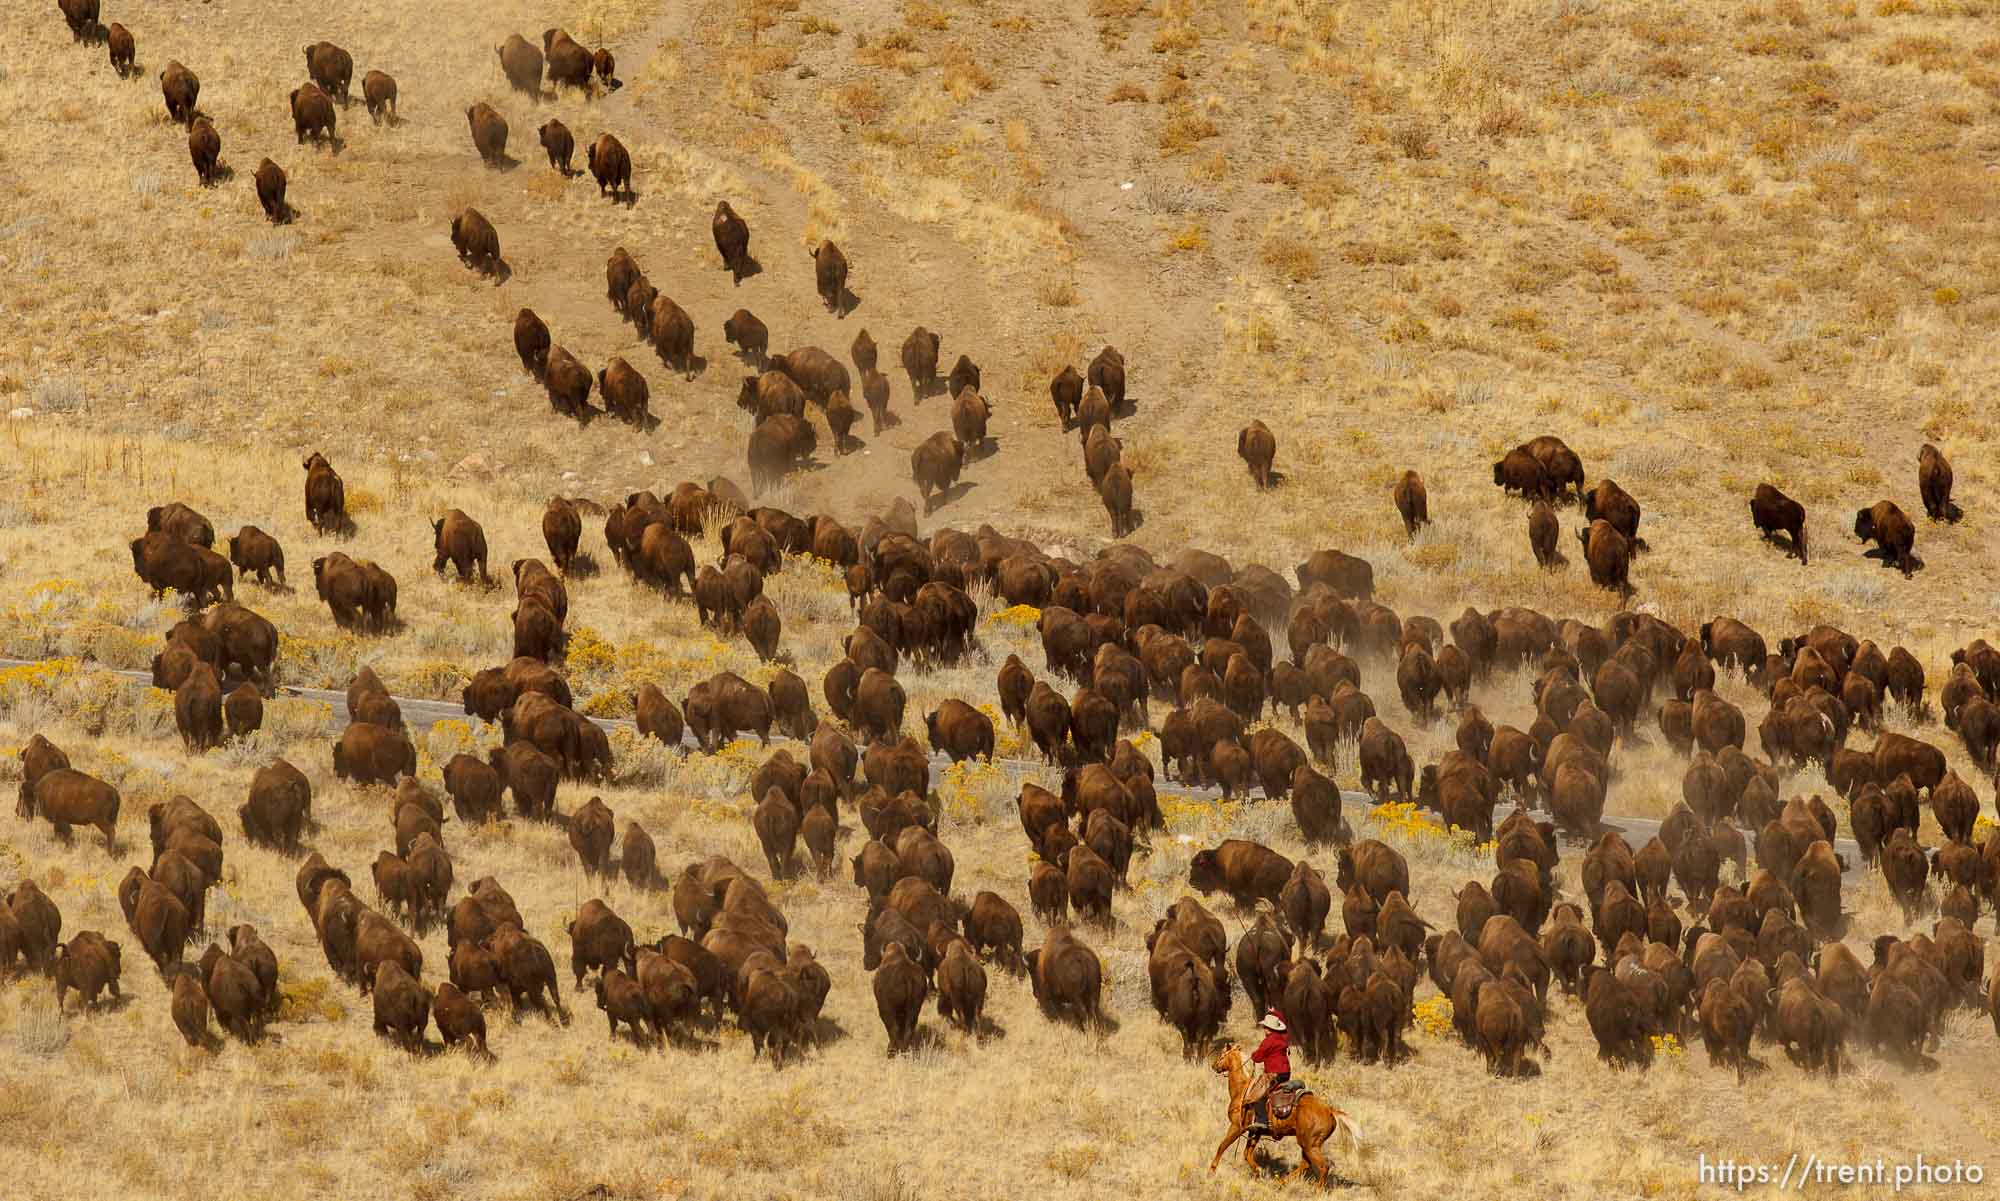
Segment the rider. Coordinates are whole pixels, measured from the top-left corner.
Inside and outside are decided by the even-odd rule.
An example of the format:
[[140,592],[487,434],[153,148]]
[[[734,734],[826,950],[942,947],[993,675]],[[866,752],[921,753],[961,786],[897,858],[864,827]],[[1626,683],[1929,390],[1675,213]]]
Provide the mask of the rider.
[[1288,1083],[1290,1076],[1288,1052],[1289,1038],[1286,1024],[1276,1008],[1270,1008],[1259,1024],[1267,1033],[1258,1047],[1252,1052],[1251,1060],[1262,1068],[1262,1074],[1252,1084],[1247,1097],[1251,1105],[1253,1129],[1268,1128],[1267,1097],[1272,1088]]

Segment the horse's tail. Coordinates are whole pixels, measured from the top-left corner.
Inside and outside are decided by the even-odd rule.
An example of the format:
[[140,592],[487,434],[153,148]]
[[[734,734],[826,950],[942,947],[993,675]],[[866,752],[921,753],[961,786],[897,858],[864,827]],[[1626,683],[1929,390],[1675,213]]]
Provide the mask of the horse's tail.
[[1341,1110],[1334,1108],[1332,1113],[1336,1129],[1345,1133],[1350,1142],[1350,1149],[1358,1151],[1363,1143],[1362,1129]]

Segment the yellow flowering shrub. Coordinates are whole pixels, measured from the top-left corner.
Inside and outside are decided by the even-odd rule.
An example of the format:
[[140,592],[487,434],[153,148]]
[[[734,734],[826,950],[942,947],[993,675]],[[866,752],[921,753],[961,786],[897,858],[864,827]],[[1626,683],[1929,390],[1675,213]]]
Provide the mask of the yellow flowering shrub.
[[1651,1036],[1652,1044],[1655,1054],[1673,1060],[1679,1059],[1684,1055],[1685,1049],[1678,1036],[1671,1034]]
[[30,697],[51,698],[57,691],[70,685],[77,675],[80,664],[75,658],[59,658],[0,670],[0,705],[14,705]]
[[1414,802],[1389,802],[1373,806],[1367,815],[1382,826],[1384,833],[1399,836],[1411,842],[1448,844],[1470,851],[1492,849],[1493,843],[1478,844],[1471,832],[1455,827],[1448,828],[1433,815],[1418,808]]
[[989,624],[1012,626],[1018,628],[1033,628],[1038,625],[1041,614],[1040,608],[1028,605],[1016,605],[988,615],[985,619]]
[[567,664],[572,671],[580,672],[609,670],[617,663],[617,648],[605,639],[592,627],[579,625],[570,631],[566,655]]
[[937,790],[945,815],[956,821],[978,824],[986,820],[993,806],[1014,795],[1012,779],[1001,765],[974,760],[966,760],[946,766],[941,776]]
[[430,659],[421,661],[404,670],[397,678],[396,691],[424,697],[440,697],[454,700],[470,679],[470,675],[461,665],[447,660]]
[[1426,1034],[1435,1038],[1443,1038],[1452,1034],[1453,1007],[1450,999],[1438,993],[1419,1002],[1414,1007],[1415,1024]]
[[578,711],[586,716],[597,718],[627,718],[633,715],[635,706],[632,694],[617,690],[605,690],[593,694],[583,702]]

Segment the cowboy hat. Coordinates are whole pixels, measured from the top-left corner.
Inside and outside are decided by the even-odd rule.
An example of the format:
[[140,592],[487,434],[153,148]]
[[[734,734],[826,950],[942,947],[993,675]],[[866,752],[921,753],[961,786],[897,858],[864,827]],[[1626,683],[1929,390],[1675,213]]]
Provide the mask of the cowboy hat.
[[1278,1016],[1276,1010],[1267,1012],[1259,1024],[1263,1028],[1276,1032],[1285,1032],[1287,1027],[1283,1020]]

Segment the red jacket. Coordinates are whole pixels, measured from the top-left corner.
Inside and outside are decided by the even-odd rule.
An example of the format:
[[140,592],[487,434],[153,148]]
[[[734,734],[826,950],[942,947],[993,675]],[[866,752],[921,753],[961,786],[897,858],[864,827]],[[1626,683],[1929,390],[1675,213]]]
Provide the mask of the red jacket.
[[1288,1055],[1289,1038],[1287,1033],[1268,1031],[1264,1039],[1251,1055],[1252,1061],[1260,1064],[1266,1073],[1271,1075],[1288,1074],[1290,1070]]

